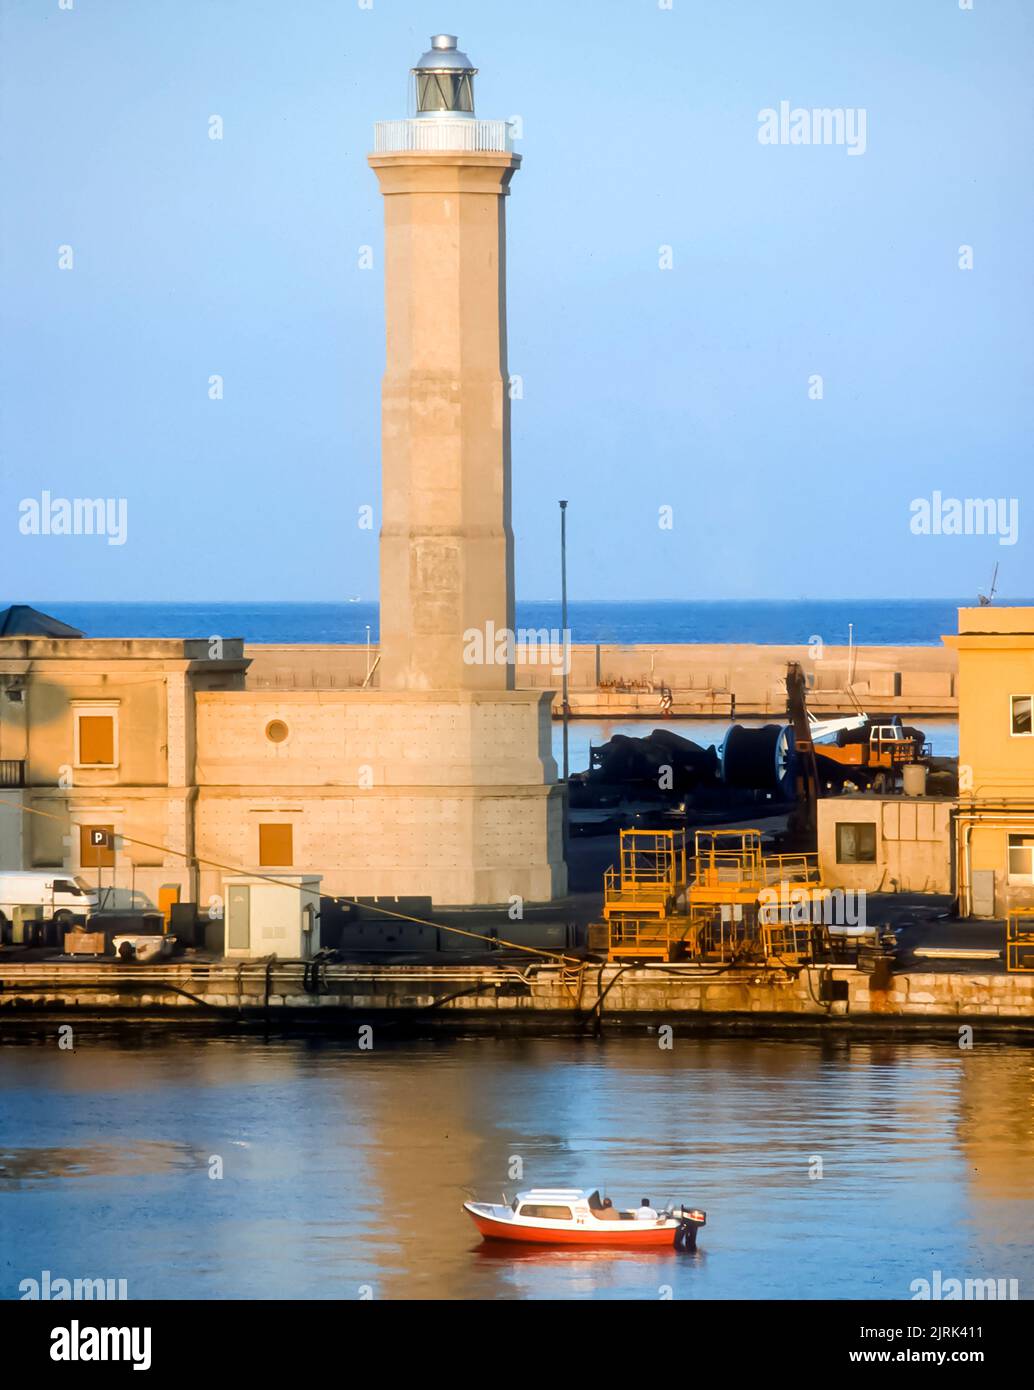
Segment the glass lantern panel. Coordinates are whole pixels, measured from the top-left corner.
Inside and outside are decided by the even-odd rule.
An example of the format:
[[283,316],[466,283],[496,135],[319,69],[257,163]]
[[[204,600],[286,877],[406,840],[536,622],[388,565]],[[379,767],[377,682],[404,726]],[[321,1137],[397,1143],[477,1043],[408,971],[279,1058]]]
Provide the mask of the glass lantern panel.
[[417,111],[454,111],[473,112],[471,75],[467,73],[417,73]]

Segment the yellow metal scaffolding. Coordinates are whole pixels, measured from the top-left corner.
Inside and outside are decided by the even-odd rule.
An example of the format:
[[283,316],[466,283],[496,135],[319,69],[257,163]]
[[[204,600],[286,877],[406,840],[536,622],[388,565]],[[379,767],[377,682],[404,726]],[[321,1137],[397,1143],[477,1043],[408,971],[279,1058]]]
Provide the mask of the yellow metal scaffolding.
[[613,960],[693,958],[724,962],[740,959],[783,962],[807,958],[812,946],[811,912],[806,909],[804,922],[798,909],[823,892],[815,854],[763,855],[761,830],[697,830],[691,860],[687,861],[684,833],[677,831],[621,831],[618,862],[605,875],[603,916],[608,929],[608,958]]
[[684,832],[672,830],[633,830],[620,831],[619,862],[607,870],[605,875],[603,917],[608,926],[608,958],[614,960],[642,958],[671,959],[683,946],[690,924],[678,911],[678,902],[686,887],[687,864]]
[[1015,973],[1034,973],[1034,909],[1017,909],[1009,914],[1007,921],[1006,944],[1006,970]]

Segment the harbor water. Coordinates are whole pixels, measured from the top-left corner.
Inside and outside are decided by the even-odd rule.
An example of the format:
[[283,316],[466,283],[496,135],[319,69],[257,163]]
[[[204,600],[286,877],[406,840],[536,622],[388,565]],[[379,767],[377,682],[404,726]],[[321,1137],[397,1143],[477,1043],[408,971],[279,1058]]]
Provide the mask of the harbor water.
[[[75,1029],[74,1050],[61,1049],[55,1024],[31,1035],[8,1029],[0,1056],[0,1296],[17,1299],[23,1279],[124,1278],[131,1298],[760,1299],[912,1298],[916,1280],[1016,1279],[1020,1299],[1034,1290],[1034,1052],[1021,1046],[980,1044],[964,1051],[950,1028],[942,1042],[823,1042],[665,1038],[645,1030],[642,1038],[389,1040],[380,1029],[370,1050],[359,1049],[357,1032],[269,1039],[139,1026],[124,1032]],[[531,1250],[483,1245],[460,1205],[469,1194],[492,1202],[525,1186],[598,1185],[621,1205],[684,1199],[709,1213],[697,1254]]]

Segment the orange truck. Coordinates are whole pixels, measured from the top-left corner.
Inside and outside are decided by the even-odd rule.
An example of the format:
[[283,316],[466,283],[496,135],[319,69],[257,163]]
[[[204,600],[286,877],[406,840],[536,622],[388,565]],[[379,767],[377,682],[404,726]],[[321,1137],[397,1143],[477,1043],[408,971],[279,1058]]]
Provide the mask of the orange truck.
[[893,772],[905,765],[917,762],[929,754],[929,745],[925,744],[919,731],[909,729],[899,724],[885,724],[873,723],[851,735],[841,735],[836,743],[815,743],[815,753],[846,767],[880,769]]

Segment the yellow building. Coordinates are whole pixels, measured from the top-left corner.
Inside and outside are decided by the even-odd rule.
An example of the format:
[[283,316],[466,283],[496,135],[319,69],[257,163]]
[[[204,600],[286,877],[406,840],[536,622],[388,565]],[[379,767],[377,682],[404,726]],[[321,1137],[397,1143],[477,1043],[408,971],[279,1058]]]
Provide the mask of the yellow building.
[[0,869],[58,869],[83,876],[103,890],[105,907],[157,907],[164,889],[183,900],[194,899],[198,885],[194,869],[196,781],[196,699],[201,692],[243,692],[246,664],[240,639],[184,640],[154,639],[88,639],[28,608],[8,610],[17,620],[0,633]]
[[[548,900],[556,895],[561,803],[555,797],[549,693],[519,691],[432,693],[380,691],[252,690],[247,684],[248,661],[241,639],[100,639],[45,635],[62,625],[36,614],[18,635],[0,635],[0,870],[60,868],[101,887],[105,908],[156,907],[176,898],[209,907],[224,895],[226,873],[319,874],[325,891],[348,896],[429,896],[440,905]],[[480,749],[479,784],[471,785],[471,749]]]
[[818,848],[820,878],[826,886],[870,893],[926,893],[946,895],[953,891],[951,858],[953,798],[921,795],[844,794],[821,799],[818,806]]
[[1003,917],[1012,909],[1034,906],[1034,649],[1034,608],[986,607],[959,609],[959,632],[942,640],[959,654],[959,802],[955,834],[959,913],[964,916]]

